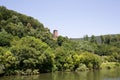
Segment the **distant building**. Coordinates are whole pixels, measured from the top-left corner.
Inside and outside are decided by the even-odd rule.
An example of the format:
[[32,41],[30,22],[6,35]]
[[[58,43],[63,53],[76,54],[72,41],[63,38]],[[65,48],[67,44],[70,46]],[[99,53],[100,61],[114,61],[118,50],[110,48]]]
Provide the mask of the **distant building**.
[[58,35],[58,30],[53,30],[53,39],[57,39]]

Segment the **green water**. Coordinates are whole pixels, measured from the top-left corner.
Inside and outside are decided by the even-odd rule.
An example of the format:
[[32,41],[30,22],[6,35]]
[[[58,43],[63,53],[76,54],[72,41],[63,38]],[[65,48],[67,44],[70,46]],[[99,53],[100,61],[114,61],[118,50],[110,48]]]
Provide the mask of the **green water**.
[[26,76],[8,76],[0,77],[0,80],[120,80],[120,69],[115,69],[117,70],[103,70],[97,71],[99,70],[94,71],[80,72],[62,72],[48,73],[38,75]]

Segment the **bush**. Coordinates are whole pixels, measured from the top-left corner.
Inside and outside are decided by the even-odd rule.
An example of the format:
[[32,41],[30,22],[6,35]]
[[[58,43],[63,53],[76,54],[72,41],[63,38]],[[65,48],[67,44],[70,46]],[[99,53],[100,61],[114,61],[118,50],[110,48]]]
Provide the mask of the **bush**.
[[80,61],[84,64],[90,69],[100,69],[100,66],[102,61],[100,57],[100,56],[97,55],[92,53],[87,52],[83,52],[85,53],[80,54]]
[[102,63],[101,66],[102,69],[113,69],[117,67],[120,67],[116,65],[119,65],[119,63],[113,62],[105,62],[107,63]]
[[39,74],[39,70],[38,69],[34,69],[33,72],[34,76],[35,75]]
[[89,69],[85,66],[87,65],[81,64],[80,64],[78,68],[77,67],[76,71],[85,71]]
[[26,69],[26,73],[27,75],[31,75],[32,74],[32,70],[30,69]]

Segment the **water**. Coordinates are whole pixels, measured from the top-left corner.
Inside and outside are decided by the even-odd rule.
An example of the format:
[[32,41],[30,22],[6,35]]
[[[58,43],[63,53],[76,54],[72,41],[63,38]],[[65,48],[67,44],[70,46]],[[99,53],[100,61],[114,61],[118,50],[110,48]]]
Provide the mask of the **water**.
[[38,75],[26,76],[5,76],[0,78],[0,80],[120,80],[120,69],[116,69],[114,70],[99,70],[93,71],[79,72],[62,72],[48,73]]

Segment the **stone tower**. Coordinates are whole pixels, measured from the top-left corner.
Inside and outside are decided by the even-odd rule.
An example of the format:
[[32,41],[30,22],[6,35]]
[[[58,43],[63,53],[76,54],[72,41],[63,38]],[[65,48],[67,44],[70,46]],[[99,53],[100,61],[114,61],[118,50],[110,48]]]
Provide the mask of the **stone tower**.
[[53,39],[57,39],[58,35],[58,30],[53,30]]

